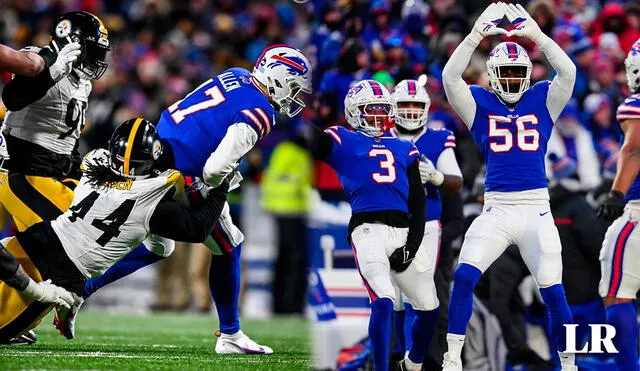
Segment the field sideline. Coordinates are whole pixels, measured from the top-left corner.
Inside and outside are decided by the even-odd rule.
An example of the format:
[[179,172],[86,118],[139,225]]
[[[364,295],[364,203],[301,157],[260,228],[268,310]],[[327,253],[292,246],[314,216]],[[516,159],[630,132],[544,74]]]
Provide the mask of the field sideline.
[[213,352],[217,322],[214,315],[178,314],[123,315],[87,310],[79,315],[76,339],[69,341],[60,336],[51,324],[52,314],[46,317],[37,329],[39,343],[29,346],[0,346],[0,370],[39,369],[76,370],[80,369],[183,370],[308,370],[310,362],[310,346],[308,336],[308,327],[304,319],[280,318],[262,321],[243,320],[243,330],[257,341],[272,346],[275,354],[267,356],[220,356]]

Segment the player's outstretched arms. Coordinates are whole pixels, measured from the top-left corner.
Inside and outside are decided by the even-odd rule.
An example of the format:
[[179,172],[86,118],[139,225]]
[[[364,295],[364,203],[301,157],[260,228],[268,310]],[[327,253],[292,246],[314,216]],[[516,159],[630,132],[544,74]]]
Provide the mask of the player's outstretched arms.
[[18,51],[6,46],[0,44],[0,71],[13,73],[13,74],[33,77],[39,74],[45,67],[45,62],[43,58],[36,53],[28,51]]
[[33,77],[22,75],[16,75],[4,88],[2,95],[2,100],[9,111],[18,111],[30,104],[42,98],[47,92],[52,87],[59,81],[70,73],[75,62],[81,53],[79,43],[69,43],[58,53],[53,52],[50,48],[46,47],[40,50],[38,54],[45,62],[45,67],[40,73]]
[[226,199],[229,187],[229,181],[225,178],[222,183],[216,188],[210,190],[200,208],[196,209],[192,207],[186,206],[170,197],[167,197],[159,203],[153,212],[149,221],[149,228],[151,233],[177,241],[200,243],[206,240],[221,215]]
[[464,122],[470,128],[472,125],[476,109],[476,105],[470,90],[462,76],[469,63],[472,55],[479,43],[486,37],[491,35],[506,34],[508,31],[498,27],[506,12],[507,5],[501,2],[490,4],[480,16],[477,20],[471,32],[455,50],[443,70],[443,86],[449,102]]
[[249,125],[245,123],[236,123],[229,127],[225,136],[216,149],[210,156],[206,162],[203,171],[203,180],[209,185],[213,187],[219,186],[226,177],[236,169],[241,158],[253,148],[259,139],[258,135],[254,129]]
[[623,212],[625,204],[624,196],[635,179],[640,169],[640,119],[627,119],[621,122],[621,126],[624,133],[624,141],[619,154],[617,164],[617,170],[611,190],[604,202],[598,210],[598,216],[607,220],[613,220],[619,217]]
[[518,36],[528,38],[536,43],[540,49],[545,55],[551,65],[557,73],[549,88],[546,104],[554,123],[571,97],[576,77],[576,67],[567,54],[549,37],[545,35],[535,21],[523,7],[519,4],[509,4],[507,7],[507,18],[512,23],[518,25],[515,30],[509,31],[508,36]]

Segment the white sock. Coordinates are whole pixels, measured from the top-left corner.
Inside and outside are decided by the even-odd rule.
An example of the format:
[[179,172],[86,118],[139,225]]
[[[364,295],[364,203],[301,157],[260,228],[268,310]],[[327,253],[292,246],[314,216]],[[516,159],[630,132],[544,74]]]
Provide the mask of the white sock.
[[560,360],[561,366],[574,366],[575,364],[575,354],[571,353],[558,352]]
[[465,336],[461,335],[448,333],[446,337],[448,346],[448,354],[450,358],[456,359],[460,359],[462,350],[464,343]]
[[239,331],[233,334],[229,334],[221,333],[221,338],[223,338],[233,340],[237,340],[243,335],[242,330],[239,330]]
[[420,371],[422,368],[422,363],[415,363],[412,361],[407,357],[404,360],[405,367],[410,371]]

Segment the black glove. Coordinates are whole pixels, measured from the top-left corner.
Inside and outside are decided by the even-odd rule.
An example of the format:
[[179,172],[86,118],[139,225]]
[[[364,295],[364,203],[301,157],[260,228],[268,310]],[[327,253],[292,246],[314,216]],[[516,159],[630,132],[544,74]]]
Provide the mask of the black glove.
[[419,247],[417,246],[414,248],[406,245],[396,249],[389,258],[390,266],[391,269],[399,273],[403,272],[408,268],[415,256]]
[[597,214],[598,217],[610,221],[614,220],[623,214],[624,209],[625,205],[624,195],[620,192],[615,190],[611,190],[608,194],[605,200],[598,209]]

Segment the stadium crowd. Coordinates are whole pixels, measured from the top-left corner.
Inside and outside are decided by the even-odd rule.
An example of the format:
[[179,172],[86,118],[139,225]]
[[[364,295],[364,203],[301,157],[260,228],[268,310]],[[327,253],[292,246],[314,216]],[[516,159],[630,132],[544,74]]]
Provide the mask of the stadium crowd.
[[[319,0],[307,1],[190,0],[186,1],[152,0],[107,1],[97,0],[63,0],[55,1],[9,1],[10,5],[0,10],[0,43],[18,48],[28,45],[45,45],[55,15],[74,9],[88,11],[100,16],[109,31],[112,46],[106,75],[94,83],[81,143],[81,153],[105,144],[117,123],[138,115],[155,122],[163,109],[185,96],[199,83],[234,65],[249,68],[266,44],[287,43],[301,48],[313,63],[314,98],[299,120],[280,118],[274,131],[257,146],[261,155],[251,154],[244,165],[245,177],[258,182],[273,163],[268,160],[282,143],[304,153],[311,132],[297,121],[306,120],[321,128],[343,123],[343,98],[352,83],[369,77],[391,88],[402,79],[419,79],[425,83],[431,99],[428,127],[452,129],[457,139],[456,155],[462,170],[465,186],[460,198],[445,197],[443,249],[439,265],[441,286],[450,283],[454,256],[451,247],[474,217],[473,205],[482,202],[483,161],[467,129],[448,104],[442,85],[442,70],[450,54],[469,32],[473,22],[490,1],[420,0]],[[599,274],[598,253],[606,225],[596,220],[593,212],[600,198],[610,189],[620,145],[620,131],[615,122],[615,107],[628,95],[623,60],[634,41],[640,37],[640,1],[539,0],[523,2],[545,34],[557,41],[578,66],[573,98],[559,119],[549,145],[547,171],[550,179],[552,208],[563,244],[564,274],[575,278],[565,281],[568,299],[574,311],[582,307],[584,313],[604,312],[596,305]],[[525,316],[525,310],[515,286],[500,277],[522,270],[517,251],[502,258],[483,280],[476,292],[501,324],[510,363],[545,364],[528,346],[521,321],[516,318],[514,306]],[[345,200],[337,177],[325,163],[315,163],[308,176],[294,179],[300,189],[313,185],[326,202]],[[277,216],[279,227],[297,230],[296,226],[304,225],[308,202],[298,200],[287,205],[266,198],[262,205]],[[483,40],[464,75],[467,82],[488,87],[485,61],[497,38]],[[275,270],[289,273],[297,263],[309,260],[302,249],[295,249],[306,236],[279,234],[281,253],[294,258],[278,263]],[[551,78],[552,71],[543,54],[526,40],[514,40],[525,46],[533,62],[532,83]],[[302,311],[304,294],[283,299],[276,312]],[[294,290],[304,291],[306,275],[303,271]],[[432,350],[433,365],[440,364],[442,350]],[[2,75],[0,89],[12,76]],[[446,314],[446,301],[441,296],[442,314]],[[8,221],[4,233],[12,234]],[[442,344],[446,325],[440,335]],[[301,161],[311,161],[307,155]]]

